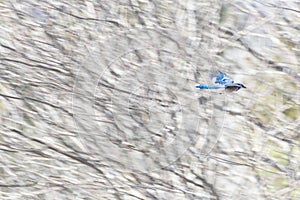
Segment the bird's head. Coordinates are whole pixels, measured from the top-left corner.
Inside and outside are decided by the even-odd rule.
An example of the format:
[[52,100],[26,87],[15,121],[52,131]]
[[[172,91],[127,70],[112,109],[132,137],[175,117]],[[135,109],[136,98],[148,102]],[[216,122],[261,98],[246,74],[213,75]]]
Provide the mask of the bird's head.
[[246,88],[243,84],[239,83],[237,83],[235,84],[241,88]]
[[225,86],[225,90],[229,92],[237,91],[242,88],[246,88],[243,84],[239,83],[231,83],[233,84],[229,84]]

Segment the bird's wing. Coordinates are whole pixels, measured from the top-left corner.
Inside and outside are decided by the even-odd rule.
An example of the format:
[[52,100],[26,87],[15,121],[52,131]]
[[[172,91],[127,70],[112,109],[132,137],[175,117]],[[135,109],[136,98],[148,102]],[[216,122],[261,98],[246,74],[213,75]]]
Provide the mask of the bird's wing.
[[230,84],[234,83],[233,79],[228,76],[220,71],[213,71],[210,76],[214,83],[219,84],[225,86],[229,85]]

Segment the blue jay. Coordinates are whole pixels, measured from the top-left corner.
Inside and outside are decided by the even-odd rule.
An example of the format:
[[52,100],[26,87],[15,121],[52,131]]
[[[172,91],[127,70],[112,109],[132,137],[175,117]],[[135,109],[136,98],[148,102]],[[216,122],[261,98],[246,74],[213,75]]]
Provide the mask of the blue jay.
[[210,85],[202,84],[196,85],[196,88],[203,89],[216,89],[225,88],[225,92],[226,91],[230,92],[237,91],[242,88],[246,88],[243,84],[239,83],[235,83],[232,78],[231,78],[220,71],[215,71],[217,72],[213,72],[210,77],[214,82],[214,83],[218,85]]

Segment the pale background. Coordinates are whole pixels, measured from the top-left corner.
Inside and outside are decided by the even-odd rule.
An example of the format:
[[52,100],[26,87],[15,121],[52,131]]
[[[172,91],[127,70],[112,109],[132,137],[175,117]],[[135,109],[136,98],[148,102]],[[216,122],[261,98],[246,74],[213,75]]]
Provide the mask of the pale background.
[[[160,199],[229,199],[300,199],[300,94],[299,90],[300,80],[299,56],[300,52],[300,1],[252,1],[248,0],[218,1],[183,0],[179,1],[115,0],[108,1],[1,0],[0,6],[0,199]],[[217,68],[228,74],[237,81],[245,84],[247,88],[233,94],[228,94],[221,91],[200,91],[195,88],[196,83],[210,83],[209,71]]]

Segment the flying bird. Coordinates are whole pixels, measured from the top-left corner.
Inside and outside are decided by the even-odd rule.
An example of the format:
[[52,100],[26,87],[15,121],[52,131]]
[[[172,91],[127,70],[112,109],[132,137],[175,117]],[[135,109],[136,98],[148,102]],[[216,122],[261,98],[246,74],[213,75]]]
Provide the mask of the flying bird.
[[202,84],[196,85],[196,88],[198,88],[202,90],[205,89],[216,89],[225,88],[225,92],[226,91],[230,92],[237,91],[242,88],[246,88],[243,84],[234,82],[234,80],[225,74],[220,71],[215,71],[210,74],[210,78],[212,79],[215,84],[216,85],[212,85]]

